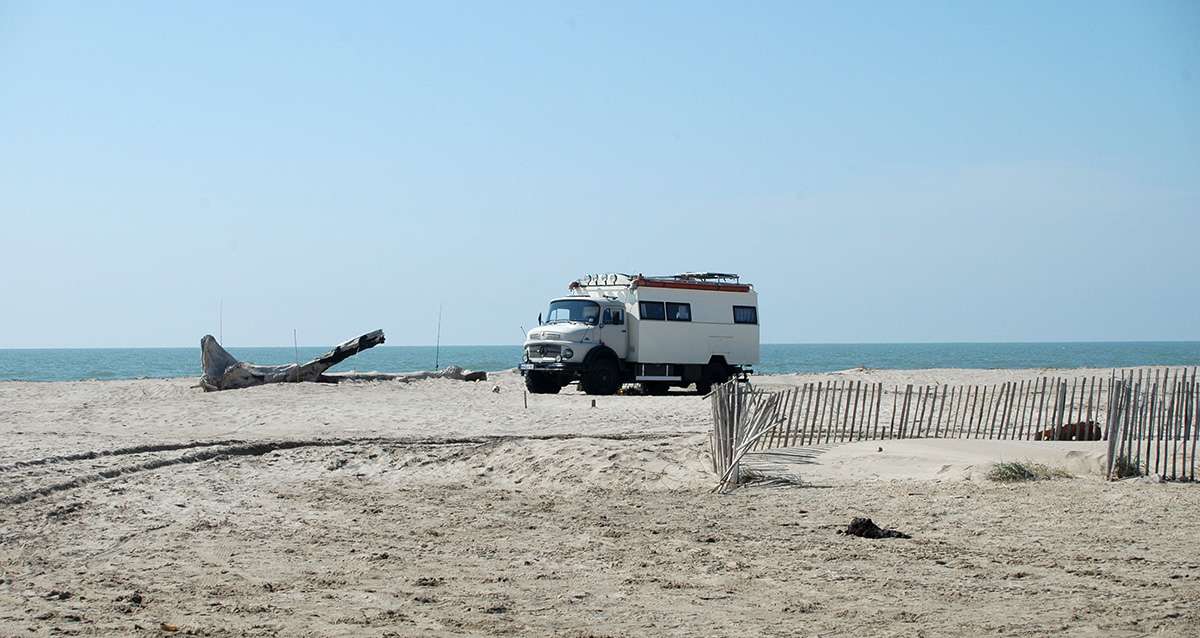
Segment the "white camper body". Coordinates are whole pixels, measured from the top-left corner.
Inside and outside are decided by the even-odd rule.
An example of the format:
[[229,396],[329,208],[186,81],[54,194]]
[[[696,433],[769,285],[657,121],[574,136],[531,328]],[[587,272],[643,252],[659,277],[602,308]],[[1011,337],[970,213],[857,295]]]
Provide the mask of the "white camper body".
[[756,293],[751,285],[741,283],[736,275],[713,273],[688,273],[666,277],[651,277],[617,274],[588,276],[571,283],[568,296],[553,300],[543,323],[528,333],[521,369],[531,392],[554,392],[576,379],[588,394],[612,394],[624,383],[640,382],[649,393],[660,393],[669,387],[693,385],[706,393],[711,386],[746,371],[759,361],[759,329]]

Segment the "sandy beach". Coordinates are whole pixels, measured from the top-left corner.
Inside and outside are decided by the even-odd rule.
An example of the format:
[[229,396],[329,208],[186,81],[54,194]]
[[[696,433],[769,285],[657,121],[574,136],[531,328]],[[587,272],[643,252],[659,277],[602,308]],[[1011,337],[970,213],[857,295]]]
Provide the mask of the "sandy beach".
[[[695,395],[589,397],[575,391],[525,397],[520,376],[504,371],[479,384],[447,381],[275,385],[205,394],[190,379],[0,384],[0,635],[404,636],[409,635],[1045,635],[1193,635],[1200,624],[1200,489],[1138,478],[1111,483],[1100,480],[1101,444],[1090,442],[1011,442],[985,449],[968,441],[887,441],[825,446],[795,471],[806,483],[799,487],[750,487],[716,496],[707,449],[709,404]],[[854,371],[833,375],[786,375],[757,380],[774,385],[844,377],[894,383],[994,383],[1049,374],[1108,376],[1108,371],[993,370]],[[1075,478],[1008,484],[984,479],[991,462],[1034,459],[1067,470]],[[905,531],[912,539],[867,540],[838,534],[855,515]]]

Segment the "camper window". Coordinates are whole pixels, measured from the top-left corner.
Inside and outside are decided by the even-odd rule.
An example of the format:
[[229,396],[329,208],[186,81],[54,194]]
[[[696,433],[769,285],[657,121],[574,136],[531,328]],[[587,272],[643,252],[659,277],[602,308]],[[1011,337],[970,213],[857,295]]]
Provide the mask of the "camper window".
[[663,302],[652,302],[642,301],[639,305],[639,315],[641,320],[666,320],[666,315]]
[[668,321],[691,321],[690,304],[684,303],[678,303],[666,302],[666,316]]
[[755,306],[733,306],[734,323],[741,324],[757,324],[757,311]]
[[607,308],[603,310],[602,323],[605,325],[623,325],[623,314],[621,310]]

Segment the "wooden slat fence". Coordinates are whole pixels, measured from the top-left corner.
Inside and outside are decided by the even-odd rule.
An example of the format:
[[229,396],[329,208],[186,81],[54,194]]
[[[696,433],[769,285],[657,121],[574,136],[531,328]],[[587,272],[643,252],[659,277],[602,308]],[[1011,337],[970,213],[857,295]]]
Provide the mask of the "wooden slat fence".
[[1132,376],[1115,382],[1106,430],[1111,433],[1109,437],[1107,474],[1111,478],[1153,475],[1165,480],[1196,481],[1198,445],[1200,441],[1200,387],[1193,368],[1191,374],[1165,375],[1144,375]]
[[[1002,440],[1063,440],[1099,438],[1111,441],[1110,433],[1116,432],[1119,440],[1111,459],[1113,470],[1126,475],[1136,472],[1180,480],[1195,480],[1197,442],[1200,438],[1200,399],[1195,368],[1115,370],[1108,376],[1049,377],[987,385],[947,385],[943,384],[892,386],[860,380],[831,380],[792,386],[725,384],[714,391],[714,464],[718,464],[717,444],[725,461],[741,460],[738,450],[747,445],[746,451],[867,440],[911,438],[956,438]],[[738,472],[723,464],[717,475],[736,478]]]

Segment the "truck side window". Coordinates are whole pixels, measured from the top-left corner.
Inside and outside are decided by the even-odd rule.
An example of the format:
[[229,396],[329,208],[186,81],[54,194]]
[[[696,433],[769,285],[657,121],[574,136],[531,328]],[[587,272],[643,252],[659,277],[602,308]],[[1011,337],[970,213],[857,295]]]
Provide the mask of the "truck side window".
[[623,314],[621,310],[606,308],[603,312],[603,325],[623,325]]
[[666,320],[666,314],[663,302],[651,302],[643,301],[639,303],[639,312],[641,320]]
[[690,304],[684,303],[680,303],[666,302],[666,316],[668,321],[691,321]]
[[757,324],[757,309],[753,306],[733,306],[734,323],[741,324]]

